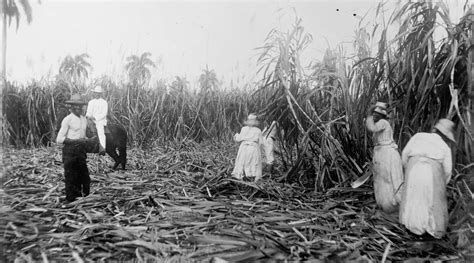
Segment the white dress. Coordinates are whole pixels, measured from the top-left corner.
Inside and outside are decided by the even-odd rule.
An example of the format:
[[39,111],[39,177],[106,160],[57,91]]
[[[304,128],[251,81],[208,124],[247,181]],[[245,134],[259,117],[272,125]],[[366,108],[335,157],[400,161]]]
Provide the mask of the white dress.
[[451,177],[452,171],[452,160],[451,151],[449,147],[437,133],[416,133],[410,140],[402,152],[402,161],[405,168],[405,185],[402,195],[402,201],[400,206],[399,217],[400,223],[404,225],[412,232],[416,234],[421,235],[426,232],[435,237],[440,238],[445,235],[448,221],[448,215],[446,191],[446,186]]
[[239,133],[234,135],[234,141],[241,142],[236,159],[234,168],[232,172],[232,177],[239,179],[243,178],[243,176],[255,178],[255,181],[259,180],[262,176],[262,159],[261,152],[260,148],[263,141],[261,129],[257,128],[258,127],[244,126]]
[[382,119],[375,123],[372,116],[367,118],[366,125],[368,130],[374,133],[373,136],[374,147],[373,158],[374,193],[377,204],[386,212],[395,212],[398,208],[401,198],[403,178],[403,172],[401,158],[396,145],[393,140],[393,131],[388,120]]

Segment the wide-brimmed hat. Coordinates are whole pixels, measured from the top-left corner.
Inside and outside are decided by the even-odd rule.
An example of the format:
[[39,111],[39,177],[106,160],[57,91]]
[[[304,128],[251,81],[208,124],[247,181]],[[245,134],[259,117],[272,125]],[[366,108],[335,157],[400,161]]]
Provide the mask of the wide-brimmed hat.
[[71,96],[70,100],[65,101],[66,104],[77,105],[83,105],[88,104],[83,100],[81,95],[76,93]]
[[383,102],[377,101],[379,102],[376,102],[375,106],[378,107],[385,109],[389,108],[388,107],[388,103],[384,102]]
[[100,85],[96,86],[92,91],[98,93],[103,93],[104,91]]
[[441,119],[436,123],[437,124],[433,127],[447,137],[449,139],[454,142],[456,142],[454,138],[454,127],[455,125],[451,120],[447,119]]
[[384,102],[377,102],[375,105],[374,113],[375,112],[376,112],[382,115],[387,116],[387,108],[388,104]]
[[243,125],[250,126],[255,126],[259,125],[259,120],[258,122],[257,115],[255,114],[249,114],[247,118],[243,123],[245,124]]

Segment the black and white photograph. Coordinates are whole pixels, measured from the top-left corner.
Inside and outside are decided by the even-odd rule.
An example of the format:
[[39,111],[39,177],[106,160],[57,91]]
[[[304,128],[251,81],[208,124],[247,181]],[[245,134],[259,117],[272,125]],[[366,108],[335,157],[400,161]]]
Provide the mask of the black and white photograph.
[[366,262],[474,262],[474,2],[470,0],[36,0],[1,0],[0,135],[0,262],[204,262],[215,263],[240,262]]

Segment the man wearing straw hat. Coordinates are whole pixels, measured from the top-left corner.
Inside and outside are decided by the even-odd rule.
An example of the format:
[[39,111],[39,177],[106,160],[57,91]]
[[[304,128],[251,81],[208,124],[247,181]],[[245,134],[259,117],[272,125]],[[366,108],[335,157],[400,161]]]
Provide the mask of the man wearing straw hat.
[[87,107],[86,117],[91,120],[95,123],[100,144],[99,149],[99,155],[105,155],[106,143],[106,139],[105,135],[104,128],[107,124],[107,118],[106,120],[108,109],[108,105],[107,101],[103,97],[103,90],[101,86],[97,86],[92,90],[94,99],[90,100]]
[[424,234],[425,232],[436,238],[440,238],[445,235],[448,221],[448,215],[446,191],[446,186],[450,179],[452,174],[452,161],[451,150],[449,144],[455,142],[453,131],[454,131],[454,123],[447,119],[440,119],[433,128],[432,133],[418,133],[413,136],[402,151],[402,162],[405,169],[405,185],[402,194],[402,201],[400,206],[399,217],[400,223],[412,232],[418,235]]
[[58,133],[56,141],[57,143],[64,144],[62,153],[65,178],[66,202],[73,202],[77,197],[86,196],[90,193],[90,178],[86,160],[87,156],[86,151],[86,144],[97,138],[87,139],[86,137],[87,121],[83,113],[83,108],[86,103],[82,99],[80,94],[73,94],[70,100],[64,102],[70,106],[70,111],[71,113],[62,120],[61,127]]

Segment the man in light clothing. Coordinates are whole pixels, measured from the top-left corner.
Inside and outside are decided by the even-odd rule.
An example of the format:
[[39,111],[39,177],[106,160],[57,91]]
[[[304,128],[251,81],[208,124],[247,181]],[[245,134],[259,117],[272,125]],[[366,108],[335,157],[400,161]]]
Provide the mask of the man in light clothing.
[[107,118],[106,120],[108,109],[108,105],[107,101],[103,97],[103,90],[101,86],[97,86],[92,90],[94,99],[90,100],[87,107],[86,117],[91,120],[96,124],[96,127],[100,145],[99,150],[99,155],[105,155],[106,141],[104,130],[104,128],[107,124]]
[[62,120],[60,129],[57,136],[56,142],[63,145],[63,158],[65,180],[66,202],[72,202],[78,197],[87,196],[90,191],[90,178],[86,160],[86,145],[97,138],[86,139],[87,120],[83,114],[83,107],[86,103],[79,94],[73,94],[70,100],[64,102],[70,106],[70,111],[71,113]]

